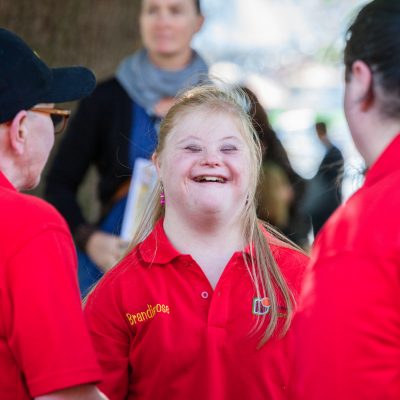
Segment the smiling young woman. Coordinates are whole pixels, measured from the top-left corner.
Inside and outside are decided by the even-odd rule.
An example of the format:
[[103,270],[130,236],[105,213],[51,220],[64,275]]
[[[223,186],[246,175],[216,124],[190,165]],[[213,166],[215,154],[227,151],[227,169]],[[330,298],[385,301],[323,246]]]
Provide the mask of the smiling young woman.
[[[124,260],[103,278],[87,300],[85,314],[105,375],[102,388],[112,399],[200,399],[263,398],[284,399],[291,356],[290,324],[307,258],[290,244],[282,242],[256,216],[255,196],[261,160],[261,149],[248,114],[246,99],[241,91],[204,84],[180,95],[161,124],[158,145],[153,157],[158,173],[159,181],[136,235]],[[152,315],[153,304],[163,304],[168,311]]]

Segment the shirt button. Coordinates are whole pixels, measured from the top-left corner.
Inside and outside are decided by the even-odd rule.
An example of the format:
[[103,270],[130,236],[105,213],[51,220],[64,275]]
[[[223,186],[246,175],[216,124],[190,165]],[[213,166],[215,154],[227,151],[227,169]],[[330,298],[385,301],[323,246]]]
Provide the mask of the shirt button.
[[203,291],[202,293],[201,291],[201,296],[203,299],[207,299],[209,296],[209,295],[207,291]]

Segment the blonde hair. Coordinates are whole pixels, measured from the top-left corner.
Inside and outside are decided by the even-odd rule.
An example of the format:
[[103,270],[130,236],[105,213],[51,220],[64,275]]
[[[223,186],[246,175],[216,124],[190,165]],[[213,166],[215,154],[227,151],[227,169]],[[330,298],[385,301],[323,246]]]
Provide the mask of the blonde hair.
[[[208,83],[189,90],[178,96],[175,103],[171,108],[162,122],[160,128],[158,145],[155,154],[160,156],[164,149],[166,139],[180,117],[200,109],[218,113],[222,112],[231,114],[239,122],[241,132],[250,150],[251,175],[247,201],[242,211],[243,227],[243,233],[246,243],[254,244],[250,248],[251,257],[249,262],[244,253],[243,256],[255,289],[257,297],[263,298],[268,294],[270,305],[270,321],[259,344],[260,347],[273,335],[278,325],[278,319],[281,315],[278,305],[278,293],[281,294],[287,310],[286,320],[281,333],[285,334],[290,325],[294,307],[294,298],[272,254],[256,212],[256,191],[261,167],[262,155],[260,143],[249,115],[250,103],[244,91],[239,88],[222,87]],[[159,181],[153,192],[149,203],[130,246],[130,250],[147,237],[154,227],[156,223],[164,214],[164,208],[160,203],[161,185]],[[260,330],[264,324],[265,319],[258,316],[255,329]],[[277,232],[263,221],[264,226],[273,234]]]

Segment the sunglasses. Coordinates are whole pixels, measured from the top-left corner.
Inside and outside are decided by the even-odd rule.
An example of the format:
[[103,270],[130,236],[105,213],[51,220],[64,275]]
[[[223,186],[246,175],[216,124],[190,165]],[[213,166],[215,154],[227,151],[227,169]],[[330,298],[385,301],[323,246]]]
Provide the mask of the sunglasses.
[[60,134],[65,128],[69,117],[72,111],[64,109],[48,108],[35,107],[30,109],[30,111],[45,114],[50,115],[51,118],[54,126],[54,133],[56,134]]

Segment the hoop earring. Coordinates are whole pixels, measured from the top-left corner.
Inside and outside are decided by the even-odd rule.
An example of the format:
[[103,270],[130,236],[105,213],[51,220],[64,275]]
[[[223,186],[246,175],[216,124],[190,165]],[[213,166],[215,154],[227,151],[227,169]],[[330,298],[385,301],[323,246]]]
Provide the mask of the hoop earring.
[[160,192],[160,203],[162,206],[165,205],[165,197],[163,185],[161,183]]

